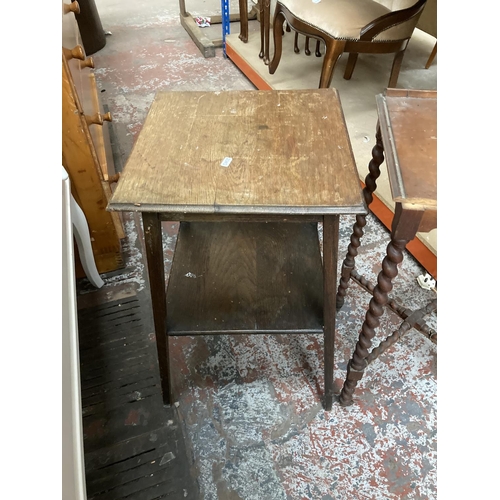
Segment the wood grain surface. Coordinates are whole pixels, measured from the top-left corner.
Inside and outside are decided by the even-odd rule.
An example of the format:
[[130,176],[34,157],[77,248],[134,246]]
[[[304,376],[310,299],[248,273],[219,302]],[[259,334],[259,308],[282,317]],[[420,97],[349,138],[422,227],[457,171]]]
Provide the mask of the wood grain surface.
[[[340,102],[335,89],[267,91],[177,92],[159,92],[155,98],[108,208],[112,210],[201,213],[360,213],[365,211],[357,172]],[[227,167],[221,165],[226,157],[231,159]]]
[[395,89],[388,89],[386,95],[377,96],[381,127],[392,195],[394,201],[404,203],[408,208],[412,205],[417,209],[424,210],[428,209],[437,210],[437,92]]
[[106,210],[109,190],[105,189],[97,155],[86,121],[78,106],[79,101],[67,62],[63,55],[62,65],[62,163],[70,178],[72,194],[84,213],[87,221],[92,242],[92,248],[97,268],[100,273],[110,272],[123,267],[123,262],[120,239],[117,232],[113,214]]
[[323,333],[323,272],[316,223],[210,222],[183,222],[180,226],[179,234],[167,291],[167,332],[172,335],[215,333],[278,333],[286,331],[302,332],[306,331]]

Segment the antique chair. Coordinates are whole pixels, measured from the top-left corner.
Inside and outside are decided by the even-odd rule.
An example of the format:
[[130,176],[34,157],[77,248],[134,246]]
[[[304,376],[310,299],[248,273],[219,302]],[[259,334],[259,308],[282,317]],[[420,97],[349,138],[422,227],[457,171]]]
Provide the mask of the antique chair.
[[[252,6],[251,13],[256,12],[259,20],[260,28],[260,45],[259,58],[263,59],[263,61],[267,66],[269,63],[269,41],[270,19],[270,13],[274,12],[277,0],[250,0]],[[239,39],[245,43],[248,43],[248,23],[249,17],[247,0],[239,0],[240,24],[240,30]],[[295,32],[294,45],[294,52],[299,54],[300,50],[298,44],[298,32]],[[306,55],[310,55],[309,42],[309,37],[306,37],[305,48]],[[315,52],[317,57],[321,57],[320,48],[320,42],[318,39]],[[287,32],[292,31],[287,24],[286,29]]]
[[427,0],[277,0],[273,23],[273,33],[275,50],[273,58],[269,65],[269,74],[274,74],[280,62],[282,50],[283,25],[284,21],[296,32],[325,43],[326,49],[320,79],[319,88],[329,88],[336,62],[344,52],[348,52],[349,56],[344,75],[345,80],[351,78],[359,53],[385,54],[395,53],[388,86],[394,88],[396,85],[405,51]]

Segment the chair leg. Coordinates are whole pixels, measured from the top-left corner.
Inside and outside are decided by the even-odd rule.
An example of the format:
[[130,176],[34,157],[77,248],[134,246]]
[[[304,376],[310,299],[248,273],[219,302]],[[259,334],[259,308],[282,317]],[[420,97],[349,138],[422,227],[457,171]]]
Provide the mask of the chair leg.
[[436,42],[429,57],[427,62],[425,66],[425,69],[429,69],[437,53],[437,42]]
[[[269,65],[269,45],[270,39],[269,41],[270,35],[270,0],[260,0],[264,2],[264,55],[263,61],[264,59],[264,64]],[[282,24],[280,29],[282,30]]]
[[298,46],[298,32],[295,32],[294,37],[294,52],[299,54],[300,50]]
[[320,79],[319,88],[329,88],[333,74],[334,68],[339,58],[342,54],[346,45],[346,41],[342,40],[330,39],[325,41],[326,47],[326,52],[324,58]]
[[264,57],[264,2],[265,1],[261,0],[259,2],[259,12],[260,34],[260,47],[259,58],[263,59]]
[[274,16],[273,27],[274,53],[273,58],[269,65],[269,73],[274,74],[279,64],[281,58],[282,52],[282,27],[285,20],[283,13],[278,10]]
[[248,5],[247,0],[239,0],[240,27],[240,31],[239,38],[242,42],[247,43],[248,41]]
[[305,54],[309,56],[311,53],[309,46],[310,37],[306,36],[305,45]]
[[315,53],[316,57],[321,57],[320,47],[321,43],[320,40],[317,40],[316,45],[316,49]]
[[344,75],[344,79],[349,80],[351,79],[357,60],[358,56],[358,53],[350,53],[349,56]]
[[396,53],[394,58],[390,77],[389,81],[388,88],[396,88],[399,75],[406,48],[401,51]]

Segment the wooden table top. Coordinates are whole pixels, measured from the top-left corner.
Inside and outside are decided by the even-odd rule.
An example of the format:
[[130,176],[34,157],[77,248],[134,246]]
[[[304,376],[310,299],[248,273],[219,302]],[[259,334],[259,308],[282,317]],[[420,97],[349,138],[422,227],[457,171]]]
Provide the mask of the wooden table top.
[[181,213],[302,214],[366,213],[358,175],[338,94],[335,89],[314,90],[190,92],[161,92],[157,94],[109,204],[108,210]]
[[406,90],[400,89],[388,89],[386,94],[377,95],[377,105],[382,136],[384,144],[384,151],[387,164],[392,197],[395,202],[400,202],[407,208],[430,210],[437,210],[437,91]]

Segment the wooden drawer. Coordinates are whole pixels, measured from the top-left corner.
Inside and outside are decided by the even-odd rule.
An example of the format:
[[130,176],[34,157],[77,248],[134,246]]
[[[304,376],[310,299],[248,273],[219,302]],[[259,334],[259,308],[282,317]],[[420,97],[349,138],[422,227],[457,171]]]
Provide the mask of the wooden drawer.
[[[99,99],[93,71],[93,59],[86,57],[75,16],[78,11],[78,3],[65,0],[62,4],[62,54],[63,128],[62,147],[63,165],[70,176],[73,195],[85,214],[91,235],[94,254],[98,271],[102,273],[115,270],[123,266],[120,239],[125,237],[119,214],[107,212],[106,207],[112,193],[108,179],[115,174],[112,152],[109,139],[108,120],[112,118],[105,114]],[[81,276],[81,270],[77,264],[77,270]]]

